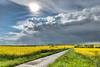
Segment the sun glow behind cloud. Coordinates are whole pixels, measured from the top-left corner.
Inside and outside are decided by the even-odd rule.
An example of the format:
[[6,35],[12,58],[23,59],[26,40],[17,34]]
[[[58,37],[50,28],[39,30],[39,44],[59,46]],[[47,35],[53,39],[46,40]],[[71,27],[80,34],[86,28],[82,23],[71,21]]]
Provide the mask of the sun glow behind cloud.
[[29,3],[29,5],[28,6],[31,12],[36,13],[41,9],[40,5],[38,3],[32,2],[34,3]]

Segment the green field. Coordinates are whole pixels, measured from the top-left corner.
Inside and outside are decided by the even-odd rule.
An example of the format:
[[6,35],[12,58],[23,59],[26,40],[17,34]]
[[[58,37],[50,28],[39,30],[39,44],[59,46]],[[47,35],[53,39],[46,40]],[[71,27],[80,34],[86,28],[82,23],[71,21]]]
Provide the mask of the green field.
[[94,56],[96,57],[91,56],[90,58],[90,56],[86,56],[75,52],[74,50],[69,50],[71,51],[66,52],[66,54],[65,54],[56,60],[54,63],[48,65],[50,66],[47,67],[100,67],[100,56]]
[[44,51],[40,52],[36,52],[31,54],[20,56],[13,56],[15,55],[10,56],[8,55],[0,56],[0,67],[14,67],[16,65],[30,61],[43,57],[56,53],[61,51],[63,50],[52,50],[50,51],[45,51],[47,52]]
[[61,48],[48,46],[35,46],[37,47],[33,46],[29,47],[25,46],[16,46],[18,47],[14,46],[0,46],[1,50],[0,48],[0,67],[13,67],[20,64],[30,61],[32,61],[36,59],[50,55],[61,51],[65,50],[65,48]]
[[13,67],[20,64],[27,62],[32,61],[39,58],[44,57],[58,52],[62,52],[61,51],[69,49],[68,52],[67,52],[62,56],[58,58],[55,62],[48,65],[48,67],[100,67],[100,48],[88,46],[87,48],[87,46],[85,47],[81,46],[83,47],[76,47],[76,48],[72,45],[52,45],[48,46],[48,45],[46,46],[0,46],[0,67]]

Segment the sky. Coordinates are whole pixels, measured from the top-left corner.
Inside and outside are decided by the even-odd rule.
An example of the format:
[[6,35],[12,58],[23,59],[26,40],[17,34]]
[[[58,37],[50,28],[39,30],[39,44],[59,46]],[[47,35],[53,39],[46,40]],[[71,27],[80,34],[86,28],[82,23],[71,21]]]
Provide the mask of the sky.
[[54,44],[60,44],[64,43],[65,44],[69,43],[73,44],[75,43],[94,42],[99,42],[100,40],[100,0],[0,0],[0,44],[3,45],[35,45]]

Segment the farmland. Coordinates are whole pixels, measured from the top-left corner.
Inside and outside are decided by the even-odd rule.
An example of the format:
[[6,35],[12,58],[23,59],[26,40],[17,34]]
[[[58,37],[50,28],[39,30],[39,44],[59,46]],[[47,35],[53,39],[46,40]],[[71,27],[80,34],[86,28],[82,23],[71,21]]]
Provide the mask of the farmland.
[[29,61],[34,60],[38,58],[39,58],[53,54],[64,50],[67,48],[70,48],[74,46],[70,46],[60,45],[62,46],[58,45],[60,46],[0,46],[0,67],[12,67],[19,64],[24,63]]
[[48,67],[100,67],[100,48],[99,48],[100,46],[98,45],[74,45],[75,46],[71,45],[47,45],[47,46],[45,45],[43,46],[0,46],[0,67],[15,67],[13,66],[17,65],[30,61],[32,61],[39,58],[44,57],[58,52],[62,52],[61,51],[69,49],[68,52],[67,52],[63,55],[57,59],[56,60],[56,61],[48,65]]
[[[100,48],[90,47],[79,47],[75,48],[69,49],[71,50],[56,60],[54,63],[48,65],[50,66],[47,67],[100,67]],[[89,46],[91,46],[90,44]]]
[[95,56],[100,55],[100,48],[74,48],[75,52],[79,53],[83,55],[91,56]]

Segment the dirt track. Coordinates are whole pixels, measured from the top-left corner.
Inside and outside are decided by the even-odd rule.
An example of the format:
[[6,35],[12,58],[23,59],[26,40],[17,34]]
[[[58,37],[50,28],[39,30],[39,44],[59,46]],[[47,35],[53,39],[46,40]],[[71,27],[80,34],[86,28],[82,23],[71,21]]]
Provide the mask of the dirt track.
[[59,57],[62,55],[67,51],[69,51],[67,50],[65,51],[63,51],[52,55],[41,58],[36,60],[25,63],[20,65],[14,67],[47,67],[48,65],[49,64],[53,62]]

